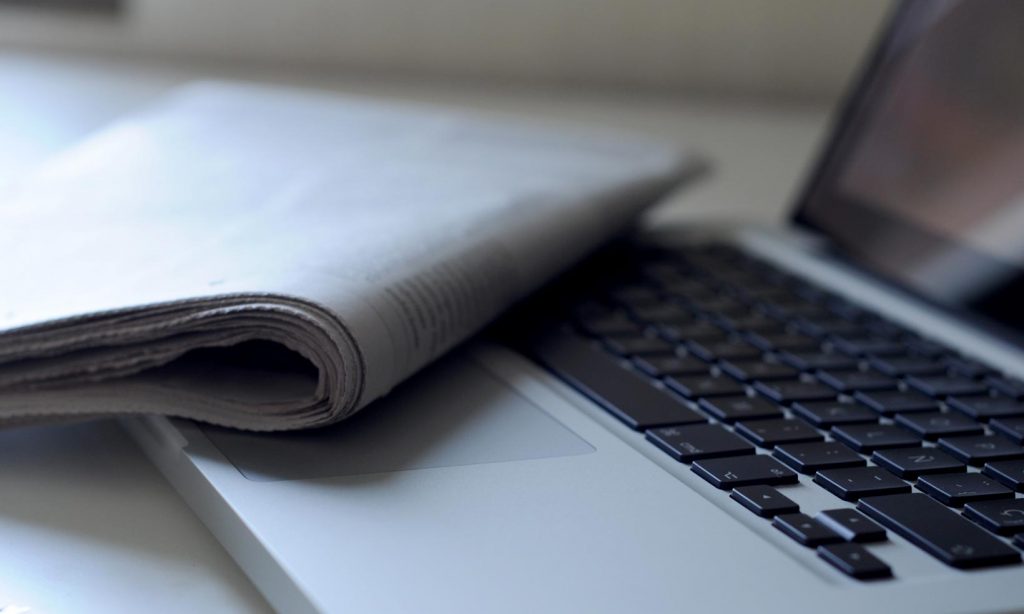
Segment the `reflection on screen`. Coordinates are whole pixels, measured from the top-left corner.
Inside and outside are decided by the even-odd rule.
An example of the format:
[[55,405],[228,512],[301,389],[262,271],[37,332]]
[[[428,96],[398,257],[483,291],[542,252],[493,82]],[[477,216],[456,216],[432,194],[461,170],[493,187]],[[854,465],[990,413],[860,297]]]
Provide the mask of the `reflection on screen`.
[[880,209],[928,233],[972,247],[1005,262],[1024,265],[1024,15],[1024,2],[992,0],[929,3],[929,16],[918,25],[922,32],[892,56],[881,87],[838,178],[839,191],[855,200]]

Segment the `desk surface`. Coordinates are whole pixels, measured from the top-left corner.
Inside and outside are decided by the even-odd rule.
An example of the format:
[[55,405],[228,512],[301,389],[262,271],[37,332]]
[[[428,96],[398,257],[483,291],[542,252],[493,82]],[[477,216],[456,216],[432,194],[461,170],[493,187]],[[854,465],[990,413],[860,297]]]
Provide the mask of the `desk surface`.
[[[360,95],[432,102],[623,127],[674,138],[707,153],[717,164],[713,177],[653,211],[651,222],[712,217],[725,220],[770,221],[782,215],[820,138],[827,114],[820,108],[791,109],[675,98],[632,98],[595,93],[561,93],[348,79],[338,75],[285,72],[236,66],[187,65],[0,51],[0,195],[33,167],[123,113],[146,103],[175,85],[194,78],[238,78],[324,87]],[[0,614],[6,606],[23,606],[31,612],[101,611],[106,612],[270,611],[267,605],[223,549],[115,423],[98,421],[65,426],[24,428],[0,433]]]

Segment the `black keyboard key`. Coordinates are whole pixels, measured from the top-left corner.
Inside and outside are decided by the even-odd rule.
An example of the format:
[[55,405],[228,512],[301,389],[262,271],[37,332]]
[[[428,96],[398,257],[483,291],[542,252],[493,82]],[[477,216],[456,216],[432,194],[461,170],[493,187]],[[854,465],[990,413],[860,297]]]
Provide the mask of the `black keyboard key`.
[[827,318],[803,317],[795,320],[794,324],[797,330],[807,335],[820,338],[831,336],[849,336],[854,337],[863,336],[868,333],[860,324],[836,317]]
[[659,338],[635,335],[623,336],[618,335],[603,337],[603,345],[613,353],[630,356],[671,353],[675,350],[675,345]]
[[989,424],[993,431],[1013,441],[1019,445],[1024,443],[1024,417],[1018,417],[1016,418],[1005,418],[993,419]]
[[872,459],[876,464],[885,468],[904,479],[915,479],[922,475],[941,473],[962,473],[966,471],[966,465],[948,454],[936,448],[915,447],[917,448],[897,448],[885,450],[878,450],[873,453]]
[[869,466],[819,471],[814,478],[814,482],[820,485],[842,499],[849,501],[854,501],[863,497],[910,492],[910,485],[880,467],[873,467]]
[[762,398],[744,396],[722,397],[710,399],[701,399],[699,405],[702,409],[718,420],[729,423],[739,420],[752,420],[778,418],[783,417],[783,413],[777,405]]
[[866,423],[877,423],[878,415],[862,406],[846,402],[838,401],[797,402],[792,405],[792,409],[795,414],[817,427],[826,429],[834,425]]
[[761,420],[737,423],[735,432],[745,437],[759,446],[766,448],[771,448],[778,444],[817,441],[823,440],[823,436],[815,429],[802,421],[784,418],[780,419]]
[[796,302],[792,303],[776,302],[760,302],[756,308],[772,317],[782,320],[788,320],[800,317],[817,318],[824,317],[828,314],[821,307],[813,304]]
[[884,579],[892,576],[891,568],[861,545],[856,543],[842,543],[818,546],[817,550],[818,556],[845,574],[859,580]]
[[758,332],[767,333],[782,332],[785,330],[782,324],[776,320],[759,313],[750,313],[736,316],[722,316],[715,319],[719,324],[727,329],[739,332]]
[[704,320],[699,320],[689,323],[682,323],[660,324],[655,327],[656,332],[664,339],[670,342],[677,343],[700,340],[721,340],[723,336],[722,330],[711,322]]
[[1024,381],[1003,376],[991,376],[986,378],[986,383],[991,387],[995,389],[1004,395],[1017,399],[1024,399]]
[[870,355],[874,356],[901,355],[905,353],[906,349],[902,343],[889,339],[877,337],[850,337],[834,336],[829,338],[829,342],[840,352],[852,356],[861,356]]
[[820,470],[838,468],[855,467],[867,465],[865,460],[846,446],[836,442],[809,442],[778,445],[773,452],[774,456],[801,473],[812,475]]
[[546,336],[538,341],[532,349],[538,360],[578,390],[589,397],[632,428],[640,430],[661,425],[706,422],[704,416],[689,408],[676,396],[654,386],[645,376],[622,367],[614,357],[595,348],[582,338],[567,333],[557,332]]
[[797,333],[767,333],[749,332],[745,335],[751,344],[765,351],[789,351],[814,350],[819,348],[820,343],[817,339]]
[[705,397],[732,396],[745,394],[745,386],[726,376],[670,376],[665,379],[666,386],[684,396],[693,399]]
[[976,420],[985,421],[995,418],[1014,417],[1024,417],[1024,404],[1004,396],[997,397],[989,396],[976,397],[952,398],[947,401],[950,407],[963,413]]
[[754,454],[755,448],[746,441],[719,425],[713,424],[702,424],[674,427],[657,428],[647,431],[646,438],[678,460],[684,462],[691,462],[695,460],[749,454]]
[[840,508],[821,512],[816,516],[817,520],[837,533],[846,541],[862,543],[880,542],[887,540],[887,534],[884,528],[854,509],[850,508]]
[[635,367],[653,377],[661,377],[671,375],[710,375],[709,366],[704,362],[692,357],[684,357],[673,354],[666,354],[662,355],[653,355],[638,357],[633,360]]
[[885,390],[886,391],[863,392],[854,393],[854,399],[882,415],[891,416],[898,413],[921,412],[926,412],[938,410],[939,404],[932,398],[913,391]]
[[991,435],[943,438],[938,441],[938,445],[957,458],[971,465],[979,466],[989,462],[1020,459],[1024,458],[1024,449],[1003,437]]
[[730,376],[743,381],[789,379],[794,379],[799,376],[800,372],[786,365],[761,360],[753,361],[724,361],[719,365],[722,371]]
[[950,506],[961,506],[967,502],[1014,498],[1013,491],[1003,486],[994,479],[978,473],[964,473],[960,474],[943,474],[922,476],[917,482],[917,488],[923,492]]
[[1024,532],[1024,499],[1008,499],[1000,500],[968,503],[964,507],[964,516],[980,524],[988,530],[1004,535],[1010,535]]
[[774,459],[765,455],[750,455],[724,458],[705,459],[694,461],[692,471],[720,489],[730,489],[735,487],[755,485],[775,485],[796,483],[799,479],[796,474]]
[[866,371],[819,371],[816,376],[821,382],[840,392],[847,393],[858,391],[891,390],[896,389],[897,381],[890,377],[876,372]]
[[636,319],[647,322],[654,323],[687,323],[692,322],[696,319],[694,315],[680,306],[665,302],[660,302],[655,304],[647,304],[629,308],[630,314]]
[[754,485],[735,488],[730,494],[730,498],[738,502],[749,510],[762,517],[770,518],[780,514],[799,513],[799,506],[790,499],[771,486],[761,485]]
[[925,439],[933,441],[943,437],[966,435],[979,435],[983,433],[983,429],[979,424],[960,414],[951,412],[928,412],[924,413],[916,413],[900,414],[895,417],[895,423],[909,429]]
[[799,401],[834,400],[836,396],[835,390],[816,382],[796,381],[773,381],[765,382],[759,381],[754,384],[755,390],[773,400],[780,403],[787,403]]
[[919,445],[920,440],[917,436],[902,428],[894,425],[874,424],[851,424],[832,427],[832,434],[834,438],[862,453],[868,453],[879,449],[903,447],[911,447]]
[[958,396],[977,395],[985,393],[987,389],[982,383],[968,378],[956,376],[909,376],[905,380],[909,386],[931,397],[940,398],[950,396]]
[[1020,553],[976,525],[924,494],[906,494],[863,498],[858,503],[858,508],[874,520],[908,540],[948,565],[959,568],[971,568],[1016,563],[1020,562]]
[[801,371],[813,371],[821,369],[827,370],[832,369],[855,369],[858,365],[857,359],[838,353],[815,351],[817,352],[783,352],[779,354],[780,360]]
[[762,351],[739,338],[729,338],[717,340],[689,340],[686,345],[689,352],[705,361],[724,360],[736,360],[757,358],[761,356]]
[[945,373],[946,369],[944,365],[931,359],[921,356],[893,356],[891,357],[873,357],[868,360],[871,367],[882,373],[895,377],[911,375],[939,375]]
[[782,514],[774,517],[772,524],[777,528],[804,546],[815,547],[822,545],[843,542],[842,537],[819,522],[802,513]]
[[1010,461],[1001,461],[988,463],[983,467],[982,473],[996,479],[1006,486],[1018,491],[1024,492],[1024,460],[1014,460]]

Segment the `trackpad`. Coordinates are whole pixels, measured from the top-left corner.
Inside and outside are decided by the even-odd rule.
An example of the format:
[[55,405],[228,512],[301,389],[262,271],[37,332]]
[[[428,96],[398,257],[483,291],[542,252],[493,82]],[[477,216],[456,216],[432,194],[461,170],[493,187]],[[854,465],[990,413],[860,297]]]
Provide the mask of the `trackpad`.
[[593,451],[593,447],[474,362],[456,355],[421,373],[350,420],[324,428],[278,434],[256,434],[204,425],[203,432],[246,478],[257,481],[306,479],[577,455]]

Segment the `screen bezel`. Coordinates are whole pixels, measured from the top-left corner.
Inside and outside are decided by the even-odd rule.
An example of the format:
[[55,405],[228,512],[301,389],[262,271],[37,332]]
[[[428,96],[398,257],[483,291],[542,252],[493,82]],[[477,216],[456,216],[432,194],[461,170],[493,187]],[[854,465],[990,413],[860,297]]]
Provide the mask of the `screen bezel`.
[[[1007,262],[1000,261],[980,251],[926,232],[864,203],[859,203],[835,190],[842,165],[868,109],[874,99],[873,94],[884,86],[885,73],[882,69],[887,58],[913,37],[908,35],[927,0],[906,0],[895,7],[834,121],[824,149],[798,201],[792,217],[794,223],[826,239],[828,247],[850,263],[895,287],[962,317],[1019,346],[1024,349],[1024,270]],[[947,250],[972,270],[1000,276],[1009,281],[965,302],[939,296],[911,280],[894,264],[900,259],[894,254],[866,248],[866,243],[854,239],[882,231],[899,236],[901,255]]]

